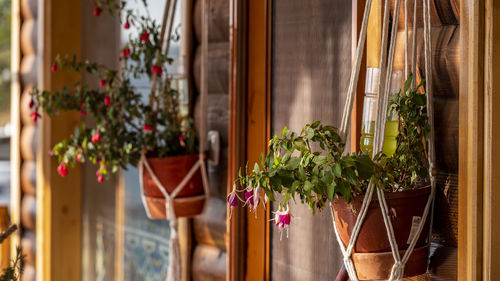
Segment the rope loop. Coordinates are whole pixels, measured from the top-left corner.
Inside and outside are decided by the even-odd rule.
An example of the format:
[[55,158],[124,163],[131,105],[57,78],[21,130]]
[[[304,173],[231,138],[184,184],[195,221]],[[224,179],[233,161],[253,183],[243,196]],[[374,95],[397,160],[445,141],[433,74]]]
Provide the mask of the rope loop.
[[391,272],[390,279],[388,280],[400,280],[403,278],[404,274],[404,264],[400,261],[396,261],[393,266]]

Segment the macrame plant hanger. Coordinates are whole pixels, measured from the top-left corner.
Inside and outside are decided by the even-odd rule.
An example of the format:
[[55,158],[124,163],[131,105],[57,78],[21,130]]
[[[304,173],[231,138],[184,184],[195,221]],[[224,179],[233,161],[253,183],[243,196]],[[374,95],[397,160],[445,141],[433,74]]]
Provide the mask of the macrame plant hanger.
[[[170,194],[158,178],[145,157],[146,151],[142,151],[138,167],[139,167],[140,183],[141,189],[143,188],[143,173],[145,168],[151,176],[153,180],[165,198],[166,218],[169,222],[170,230],[169,266],[167,272],[166,281],[178,281],[182,279],[181,264],[181,257],[178,233],[178,219],[175,212],[174,204],[174,200],[178,194],[195,174],[199,168],[201,172],[205,199],[205,203],[209,196],[209,188],[204,155],[206,140],[206,125],[203,117],[206,116],[207,96],[206,86],[200,92],[200,104],[201,110],[200,115],[199,140],[199,158],[187,174]],[[163,17],[162,26],[160,36],[160,51],[157,52],[157,59],[159,59],[161,53],[168,55],[170,44],[172,28],[177,4],[177,0],[167,0]],[[151,92],[150,105],[154,113],[158,109],[155,100],[158,76],[153,73],[151,85]],[[206,83],[206,74],[202,72],[201,77],[202,85]],[[206,52],[202,52],[202,63],[206,65]],[[146,204],[143,190],[140,191],[143,195],[143,203]],[[168,23],[168,29],[167,38],[164,38]],[[202,37],[208,36],[205,28]],[[205,43],[203,47],[207,48]],[[202,0],[203,3],[207,2]]]
[[[416,17],[417,1],[423,1],[424,37],[424,46],[427,110],[430,128],[428,147],[429,174],[431,182],[431,192],[429,196],[419,225],[416,234],[412,238],[407,249],[402,257],[395,239],[394,232],[388,213],[388,209],[383,190],[377,188],[376,191],[389,241],[391,246],[391,250],[394,261],[388,281],[400,280],[403,278],[405,265],[412,253],[424,226],[428,215],[433,206],[436,185],[435,178],[435,164],[433,107],[432,84],[430,21],[430,0],[414,0],[414,7],[412,49],[412,61],[411,66],[414,74],[416,69]],[[381,40],[380,71],[380,81],[379,85],[373,149],[373,157],[383,149],[385,127],[388,107],[388,103],[396,40],[401,0],[395,0],[395,6],[393,16],[393,22],[390,39],[389,52],[387,53],[387,49],[390,9],[391,0],[386,0],[384,7],[383,27]],[[362,54],[364,50],[368,22],[372,0],[367,0],[366,4],[353,67],[351,74],[349,86],[340,129],[340,137],[345,141],[348,131],[353,104],[355,87],[358,81]],[[331,211],[333,225],[339,245],[343,255],[344,263],[350,279],[354,281],[359,281],[352,258],[353,249],[370,204],[375,187],[372,179],[369,184],[347,247],[344,246],[337,229],[333,207]],[[408,43],[407,24],[405,24],[405,75],[408,75]],[[405,22],[407,13],[408,0],[405,0]],[[432,211],[430,220],[432,229]]]

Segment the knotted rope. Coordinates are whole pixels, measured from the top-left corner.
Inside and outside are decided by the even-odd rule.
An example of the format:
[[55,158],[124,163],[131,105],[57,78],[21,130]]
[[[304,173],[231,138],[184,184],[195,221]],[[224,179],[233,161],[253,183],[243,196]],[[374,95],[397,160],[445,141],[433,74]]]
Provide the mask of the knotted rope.
[[[166,219],[170,221],[170,244],[169,255],[170,259],[167,274],[166,281],[180,281],[182,277],[181,266],[181,254],[178,233],[178,219],[175,212],[174,200],[179,193],[200,168],[201,171],[204,191],[205,203],[209,196],[209,190],[208,179],[204,157],[206,138],[206,125],[203,118],[206,114],[207,98],[206,86],[200,91],[200,100],[201,110],[200,114],[199,157],[197,161],[182,180],[170,194],[158,178],[148,162],[143,150],[138,164],[139,170],[141,191],[143,203],[146,207],[146,201],[143,188],[143,176],[145,168],[165,198]],[[166,55],[168,55],[171,35],[177,0],[168,0],[164,12],[161,33],[160,50]],[[154,103],[156,91],[157,76],[153,74],[151,96],[151,102]],[[208,37],[206,23],[204,22],[203,33],[202,48],[207,48]],[[202,85],[206,84],[206,74],[202,72],[201,77]],[[202,53],[202,64],[206,65],[206,51]],[[168,35],[165,43],[164,34],[168,25]],[[202,0],[203,10],[206,11],[206,1]],[[147,207],[145,209],[149,216],[151,216]],[[205,17],[205,12],[201,13]]]
[[[391,248],[394,262],[388,281],[400,280],[403,278],[405,265],[409,259],[419,238],[430,210],[433,206],[435,191],[435,177],[434,164],[435,160],[432,88],[432,76],[430,22],[430,0],[423,0],[425,63],[426,86],[428,114],[430,128],[429,141],[428,145],[429,149],[428,158],[431,183],[431,191],[424,210],[421,221],[415,234],[410,241],[409,246],[401,259],[399,249],[396,241],[383,190],[377,188],[377,195]],[[393,23],[390,41],[388,59],[387,58],[387,48],[390,6],[390,1],[385,1],[381,47],[380,74],[380,81],[379,85],[373,149],[373,156],[382,151],[383,145],[389,95],[390,90],[397,30],[401,0],[396,0],[393,17]],[[345,248],[337,228],[333,209],[330,205],[333,224],[337,239],[342,252],[345,266],[351,280],[358,281],[356,270],[352,258],[352,252],[370,204],[375,186],[372,179],[369,184],[360,210],[351,234],[350,241]],[[344,141],[348,133],[348,126],[352,110],[354,95],[354,87],[357,83],[359,72],[359,66],[366,38],[366,30],[372,1],[368,0],[366,3],[358,46],[351,75],[340,131],[340,135]],[[415,73],[416,65],[416,15],[417,0],[414,0],[414,4],[412,60],[412,69]],[[408,27],[405,23],[405,75],[408,71]],[[405,0],[405,16],[407,16],[407,0]]]

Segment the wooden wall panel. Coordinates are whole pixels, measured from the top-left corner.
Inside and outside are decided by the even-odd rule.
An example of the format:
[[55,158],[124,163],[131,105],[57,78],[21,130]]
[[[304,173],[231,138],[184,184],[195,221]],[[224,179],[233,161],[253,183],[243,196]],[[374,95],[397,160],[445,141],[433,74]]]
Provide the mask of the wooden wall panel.
[[[194,47],[192,71],[195,96],[195,124],[198,129],[200,122],[206,122],[208,131],[212,130],[219,132],[220,138],[219,164],[215,165],[207,164],[211,197],[206,204],[205,213],[193,219],[194,243],[194,253],[192,259],[192,277],[193,281],[225,280],[226,274],[226,205],[225,200],[227,183],[229,100],[229,0],[205,0],[207,7],[202,11],[202,0],[198,0],[194,2],[193,15],[193,24],[197,43]],[[203,87],[202,82],[202,71],[206,76],[207,90],[208,94],[206,116],[202,116],[198,94]],[[205,47],[201,33],[204,27],[202,12],[205,11],[208,34]],[[204,46],[207,50],[206,66],[202,64],[202,51]]]
[[[324,123],[339,127],[351,66],[351,1],[340,1],[322,0],[306,1],[274,0],[273,5],[272,32],[272,89],[272,134],[286,126],[293,130],[300,130],[305,123],[320,119]],[[274,227],[271,231],[271,280],[302,280],[332,280],[343,263],[342,256],[333,231],[331,217],[327,208],[313,217],[311,211],[305,206],[292,204],[291,210],[293,216],[288,239],[285,232],[282,239]],[[273,204],[273,210],[277,208],[277,204]]]

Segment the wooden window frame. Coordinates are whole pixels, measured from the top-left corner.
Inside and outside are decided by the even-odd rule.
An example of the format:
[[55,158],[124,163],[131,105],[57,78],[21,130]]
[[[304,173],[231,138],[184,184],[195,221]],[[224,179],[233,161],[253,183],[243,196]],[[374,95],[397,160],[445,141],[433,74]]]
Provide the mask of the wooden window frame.
[[[491,0],[460,0],[460,23],[461,61],[459,111],[459,211],[458,280],[500,280],[500,268],[494,265],[500,264],[500,256],[491,254],[500,251],[500,241],[494,238],[500,234],[500,210],[493,207],[500,206],[500,191],[496,187],[500,182],[500,175],[497,171],[500,167],[500,146],[494,144],[494,138],[500,138],[500,79],[494,79],[500,71],[500,19],[498,4]],[[265,151],[266,147],[261,143],[269,133],[269,48],[269,44],[270,1],[252,1],[252,5],[247,6],[244,0],[231,0],[231,21],[230,136],[230,158],[229,173],[231,180],[236,177],[238,168],[246,162],[254,160],[248,157],[254,150]],[[262,219],[248,223],[246,211],[235,209],[232,220],[228,220],[229,244],[228,267],[228,280],[269,280],[269,247],[268,224]],[[259,110],[252,106],[256,104],[256,98],[265,106],[260,109],[263,117],[255,123],[252,116]],[[356,112],[352,126],[354,133],[350,141],[356,141],[360,115]],[[248,138],[248,132],[258,131],[257,145],[252,142],[257,135],[251,135],[252,139]],[[260,19],[260,30],[251,24],[256,18]],[[360,15],[362,1],[358,1],[357,12],[352,14]],[[361,101],[357,100],[356,110],[362,108]],[[258,65],[257,59],[261,59],[266,63]],[[252,149],[247,149],[247,143],[252,143]],[[229,184],[228,191],[232,188]]]

